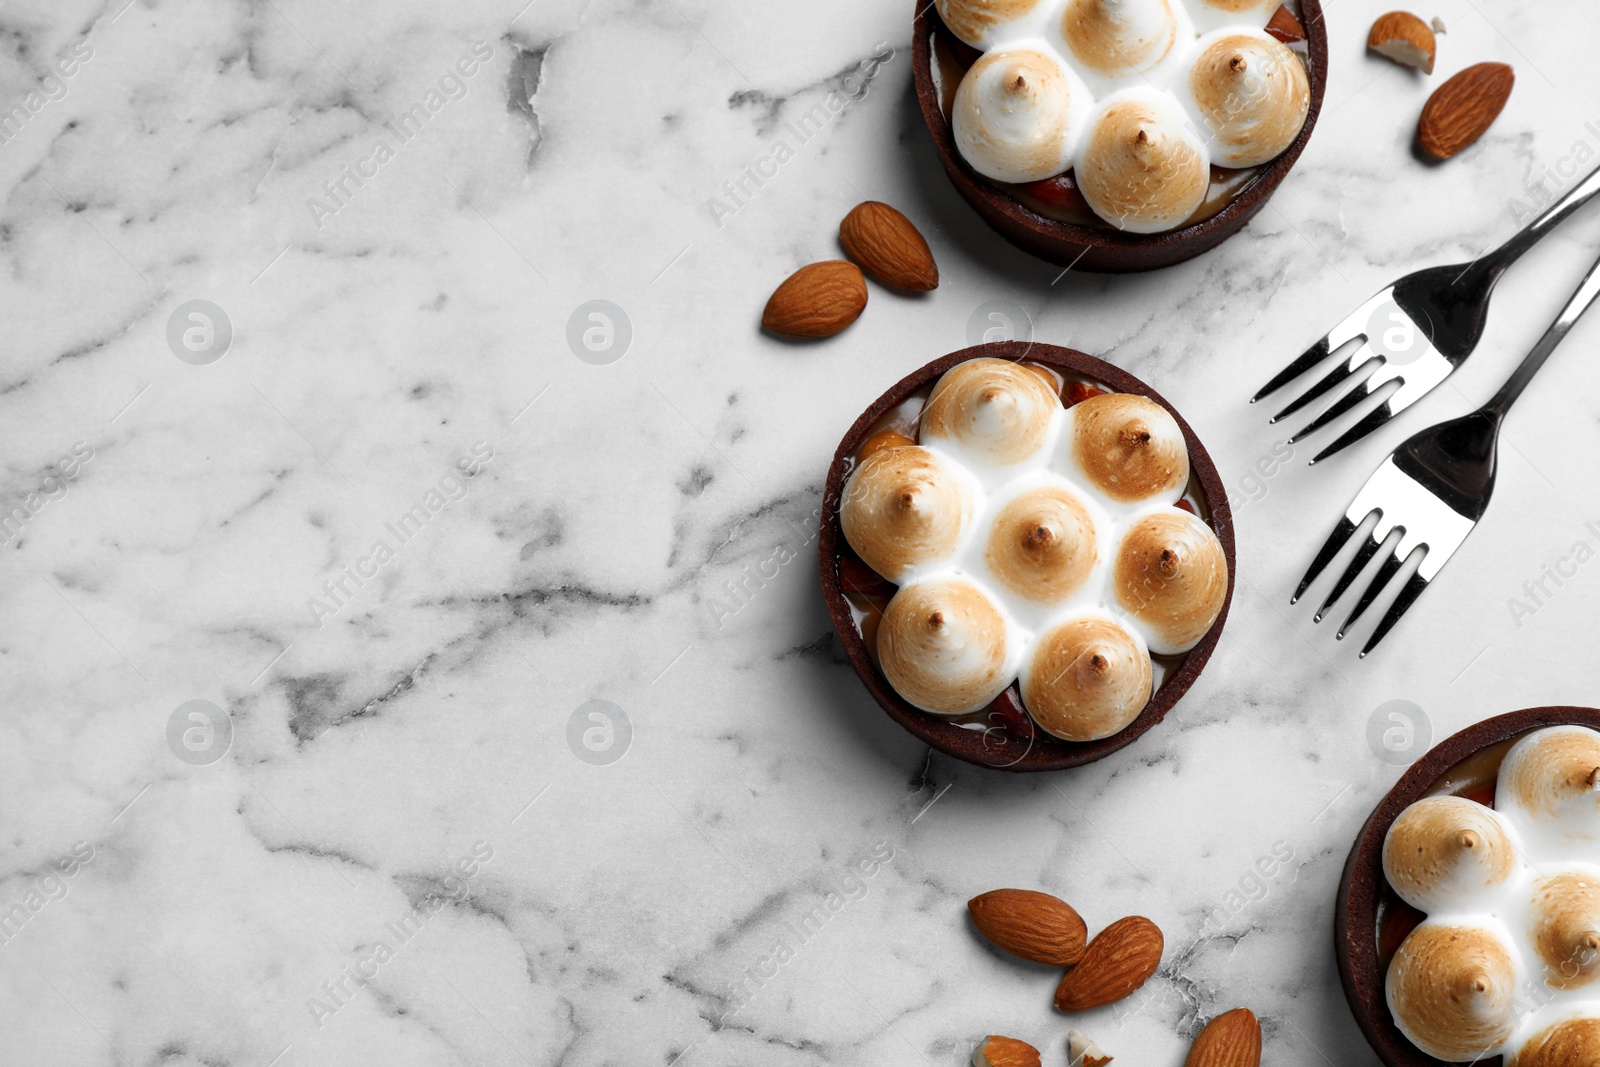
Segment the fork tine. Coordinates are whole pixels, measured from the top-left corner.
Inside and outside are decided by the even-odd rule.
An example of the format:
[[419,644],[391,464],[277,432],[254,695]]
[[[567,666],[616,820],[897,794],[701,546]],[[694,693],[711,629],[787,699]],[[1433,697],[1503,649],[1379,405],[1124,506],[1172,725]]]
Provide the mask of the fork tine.
[[1281,388],[1291,380],[1308,371],[1335,351],[1351,341],[1364,336],[1366,322],[1375,304],[1386,297],[1392,291],[1392,287],[1377,294],[1359,307],[1275,376],[1251,398],[1250,403],[1255,403]]
[[1378,429],[1393,417],[1395,413],[1390,403],[1386,400],[1382,405],[1372,410],[1353,426],[1320,452],[1310,461],[1309,465],[1314,465],[1333,455]]
[[1328,337],[1324,336],[1282,370],[1261,388],[1249,401],[1253,404],[1281,388],[1290,381],[1311,369],[1330,355],[1332,351]]
[[1313,561],[1290,601],[1291,605],[1296,603],[1358,527],[1347,517],[1341,517],[1333,532]]
[[1347,380],[1376,361],[1381,363],[1382,359],[1368,346],[1364,345],[1352,354],[1350,358],[1336,366],[1326,375],[1275,415],[1269,421],[1274,424],[1287,416],[1302,409],[1341,383]]
[[1371,375],[1348,391],[1337,401],[1308,424],[1289,438],[1288,443],[1295,444],[1348,412],[1370,397],[1375,391]]
[[1313,621],[1318,624],[1333,605],[1347,590],[1376,554],[1382,543],[1370,532],[1348,567],[1315,615]]
[[1384,616],[1360,653],[1357,658],[1363,658],[1374,649],[1427,587],[1429,583],[1427,579],[1422,578],[1420,573],[1413,573]]
[[1372,582],[1361,596],[1354,609],[1336,634],[1336,638],[1342,640],[1351,627],[1375,600],[1382,590],[1399,570],[1402,564],[1397,551],[1392,552],[1384,560]]

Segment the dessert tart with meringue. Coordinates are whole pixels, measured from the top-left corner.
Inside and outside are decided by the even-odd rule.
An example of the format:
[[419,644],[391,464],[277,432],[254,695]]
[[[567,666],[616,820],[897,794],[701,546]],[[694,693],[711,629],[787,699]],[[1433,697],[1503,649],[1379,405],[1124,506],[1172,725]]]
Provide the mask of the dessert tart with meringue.
[[1473,1062],[1516,1067],[1575,1067],[1600,1063],[1600,709],[1547,706],[1489,719],[1452,737],[1414,764],[1367,822],[1347,862],[1338,902],[1336,939],[1341,977],[1356,1019],[1384,1063],[1397,1067]]
[[839,638],[863,682],[890,715],[934,748],[977,764],[1020,771],[1062,769],[1098,759],[1130,743],[1163,717],[1198,675],[1219,638],[1233,588],[1233,537],[1225,490],[1200,442],[1168,403],[1136,377],[1083,353],[1049,345],[1005,342],[976,346],[932,362],[891,388],[859,418],[836,452],[825,490],[819,560],[824,591]]
[[989,224],[1021,248],[1054,262],[1107,272],[1146,270],[1176,263],[1207,251],[1244,226],[1291,169],[1315,126],[1327,74],[1327,40],[1319,0],[988,0],[936,0],[916,5],[913,60],[919,102],[946,172],[961,194]]

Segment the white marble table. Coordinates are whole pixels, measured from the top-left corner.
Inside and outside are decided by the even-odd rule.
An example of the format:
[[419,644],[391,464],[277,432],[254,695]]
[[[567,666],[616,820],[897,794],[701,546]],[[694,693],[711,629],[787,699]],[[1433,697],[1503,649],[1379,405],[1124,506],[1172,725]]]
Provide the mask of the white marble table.
[[[1369,746],[1369,724],[1391,700],[1415,704],[1434,740],[1490,714],[1543,703],[1592,703],[1600,562],[1528,599],[1545,566],[1599,545],[1600,323],[1583,323],[1512,417],[1491,515],[1385,647],[1366,663],[1286,599],[1312,551],[1379,456],[1408,430],[1482,402],[1565,297],[1600,236],[1592,211],[1542,247],[1505,283],[1482,353],[1405,423],[1323,469],[1269,460],[1280,436],[1244,396],[1345,309],[1406,268],[1472,255],[1512,231],[1524,188],[1600,150],[1599,13],[1494,0],[1443,0],[1440,76],[1483,58],[1513,63],[1519,84],[1490,136],[1445,167],[1413,160],[1408,131],[1430,83],[1362,52],[1376,0],[1330,4],[1333,68],[1324,117],[1296,173],[1246,232],[1199,261],[1142,278],[1067,275],[996,240],[945,184],[911,96],[908,4],[521,1],[353,4],[33,0],[5,11],[0,103],[23,106],[0,147],[5,510],[21,505],[0,555],[0,914],[0,1062],[35,1065],[960,1064],[990,1031],[1030,1038],[1059,1066],[1069,1021],[1049,1008],[1053,975],[997,957],[969,931],[962,902],[996,885],[1039,887],[1074,900],[1094,928],[1139,911],[1167,930],[1165,966],[1139,998],[1074,1022],[1129,1065],[1175,1064],[1202,1020],[1242,1003],[1261,1014],[1272,1064],[1374,1063],[1345,1006],[1331,952],[1332,897],[1354,832],[1402,769]],[[1024,307],[1037,337],[1098,353],[1151,381],[1188,414],[1238,497],[1240,586],[1219,655],[1167,722],[1119,755],[1074,773],[1011,777],[932,757],[872,704],[829,635],[809,542],[830,451],[861,406],[910,369],[964,344],[969,316],[991,299]],[[866,197],[898,204],[929,234],[944,283],[922,300],[874,290],[861,322],[830,343],[792,347],[755,328],[766,294],[799,264],[836,255],[836,219]],[[598,299],[623,309],[607,364],[578,359],[566,336],[579,306]],[[858,96],[798,139],[788,124],[849,89]],[[226,316],[228,345],[187,315],[198,299]],[[607,741],[589,701],[618,709]]]

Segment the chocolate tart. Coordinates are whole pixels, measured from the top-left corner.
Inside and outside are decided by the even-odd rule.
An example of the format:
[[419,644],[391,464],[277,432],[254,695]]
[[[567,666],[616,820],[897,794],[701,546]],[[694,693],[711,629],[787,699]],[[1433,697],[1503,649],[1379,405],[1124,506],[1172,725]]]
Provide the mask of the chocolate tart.
[[[1566,706],[1524,709],[1486,720],[1451,736],[1414,763],[1374,811],[1356,839],[1342,874],[1335,915],[1335,948],[1341,981],[1355,1020],[1382,1062],[1390,1067],[1445,1067],[1446,1062],[1424,1054],[1396,1027],[1386,1003],[1386,977],[1391,958],[1411,926],[1423,917],[1399,899],[1389,886],[1382,864],[1383,844],[1391,826],[1404,810],[1424,796],[1449,793],[1490,803],[1501,762],[1514,743],[1531,731],[1558,725],[1578,725],[1600,730],[1600,709]],[[1501,1056],[1479,1061],[1479,1067],[1500,1067]]]
[[[936,750],[976,765],[1016,772],[1063,770],[1098,760],[1126,746],[1159,723],[1193,683],[1209,659],[1223,631],[1234,589],[1236,564],[1234,531],[1226,491],[1216,467],[1193,430],[1174,407],[1143,381],[1113,365],[1079,351],[1035,342],[1007,341],[974,346],[939,358],[902,379],[869,406],[845,435],[836,452],[826,478],[819,542],[819,565],[822,587],[837,636],[862,682],[887,714],[913,735]],[[1228,568],[1228,592],[1214,624],[1195,647],[1173,660],[1149,702],[1135,720],[1117,734],[1093,742],[1064,742],[1035,729],[1031,739],[998,730],[983,732],[922,711],[900,696],[875,664],[851,608],[840,574],[840,553],[848,552],[839,523],[839,503],[857,451],[891,411],[928,389],[951,367],[979,356],[1040,364],[1067,379],[1099,384],[1109,391],[1141,394],[1169,410],[1182,432],[1189,454],[1191,473],[1189,493],[1202,505],[1201,517],[1211,526],[1223,548]]]
[[917,0],[913,28],[913,74],[919,104],[944,170],[957,191],[989,225],[1017,247],[1053,263],[1095,272],[1122,273],[1145,271],[1177,264],[1209,251],[1240,230],[1260,210],[1296,162],[1311,135],[1319,116],[1328,72],[1328,40],[1320,0],[1299,0],[1297,7],[1306,35],[1305,52],[1311,96],[1308,116],[1298,136],[1282,154],[1258,168],[1223,207],[1203,219],[1160,234],[1135,234],[1104,226],[1071,223],[1044,216],[978,175],[964,160],[955,146],[953,131],[942,110],[933,71],[935,38],[953,39],[930,0]]

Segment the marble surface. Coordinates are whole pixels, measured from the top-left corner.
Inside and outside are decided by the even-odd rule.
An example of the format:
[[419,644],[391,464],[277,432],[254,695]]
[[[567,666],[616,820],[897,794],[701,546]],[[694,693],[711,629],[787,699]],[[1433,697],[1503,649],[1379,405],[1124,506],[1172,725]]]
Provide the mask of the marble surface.
[[[0,558],[0,931],[0,1062],[51,1065],[958,1064],[991,1031],[1031,1039],[1059,1066],[1073,1024],[1128,1064],[1176,1064],[1205,1018],[1243,1003],[1261,1015],[1272,1064],[1374,1063],[1341,996],[1330,946],[1333,896],[1352,836],[1422,743],[1504,710],[1549,703],[1594,704],[1600,433],[1600,323],[1583,322],[1512,416],[1491,514],[1380,652],[1364,662],[1287,596],[1316,546],[1383,452],[1409,431],[1482,402],[1563,301],[1600,238],[1592,208],[1537,250],[1504,282],[1481,354],[1390,432],[1313,471],[1245,396],[1343,312],[1407,268],[1472,256],[1513,231],[1540,181],[1552,188],[1600,148],[1599,12],[1491,0],[1437,0],[1448,29],[1432,81],[1363,54],[1376,0],[1331,5],[1332,71],[1323,118],[1298,169],[1248,229],[1212,255],[1147,277],[1067,275],[996,240],[944,182],[910,93],[909,8],[897,3],[577,2],[352,3],[32,0],[0,11],[0,103],[24,108],[0,145],[3,493],[10,520]],[[871,703],[832,639],[810,552],[822,477],[837,438],[867,402],[909,370],[964,343],[973,312],[997,299],[1025,308],[1036,337],[1100,354],[1157,385],[1194,423],[1236,495],[1240,584],[1219,654],[1166,723],[1120,754],[1072,773],[1010,777],[931,756]],[[1054,975],[990,952],[965,923],[963,901],[1002,884],[1059,892],[1097,928],[1136,911],[1167,933],[1162,971],[1135,999],[1071,1022],[1049,1008]],[[873,289],[863,319],[829,343],[791,346],[756,329],[769,290],[798,265],[836,255],[835,220],[867,197],[896,203],[930,236],[944,282],[923,299]],[[1409,125],[1433,82],[1486,58],[1513,63],[1519,83],[1485,140],[1444,167],[1412,158]],[[734,205],[724,190],[788,139],[788,158]],[[850,94],[802,144],[786,126],[833,94]],[[610,343],[582,305],[610,301]]]

